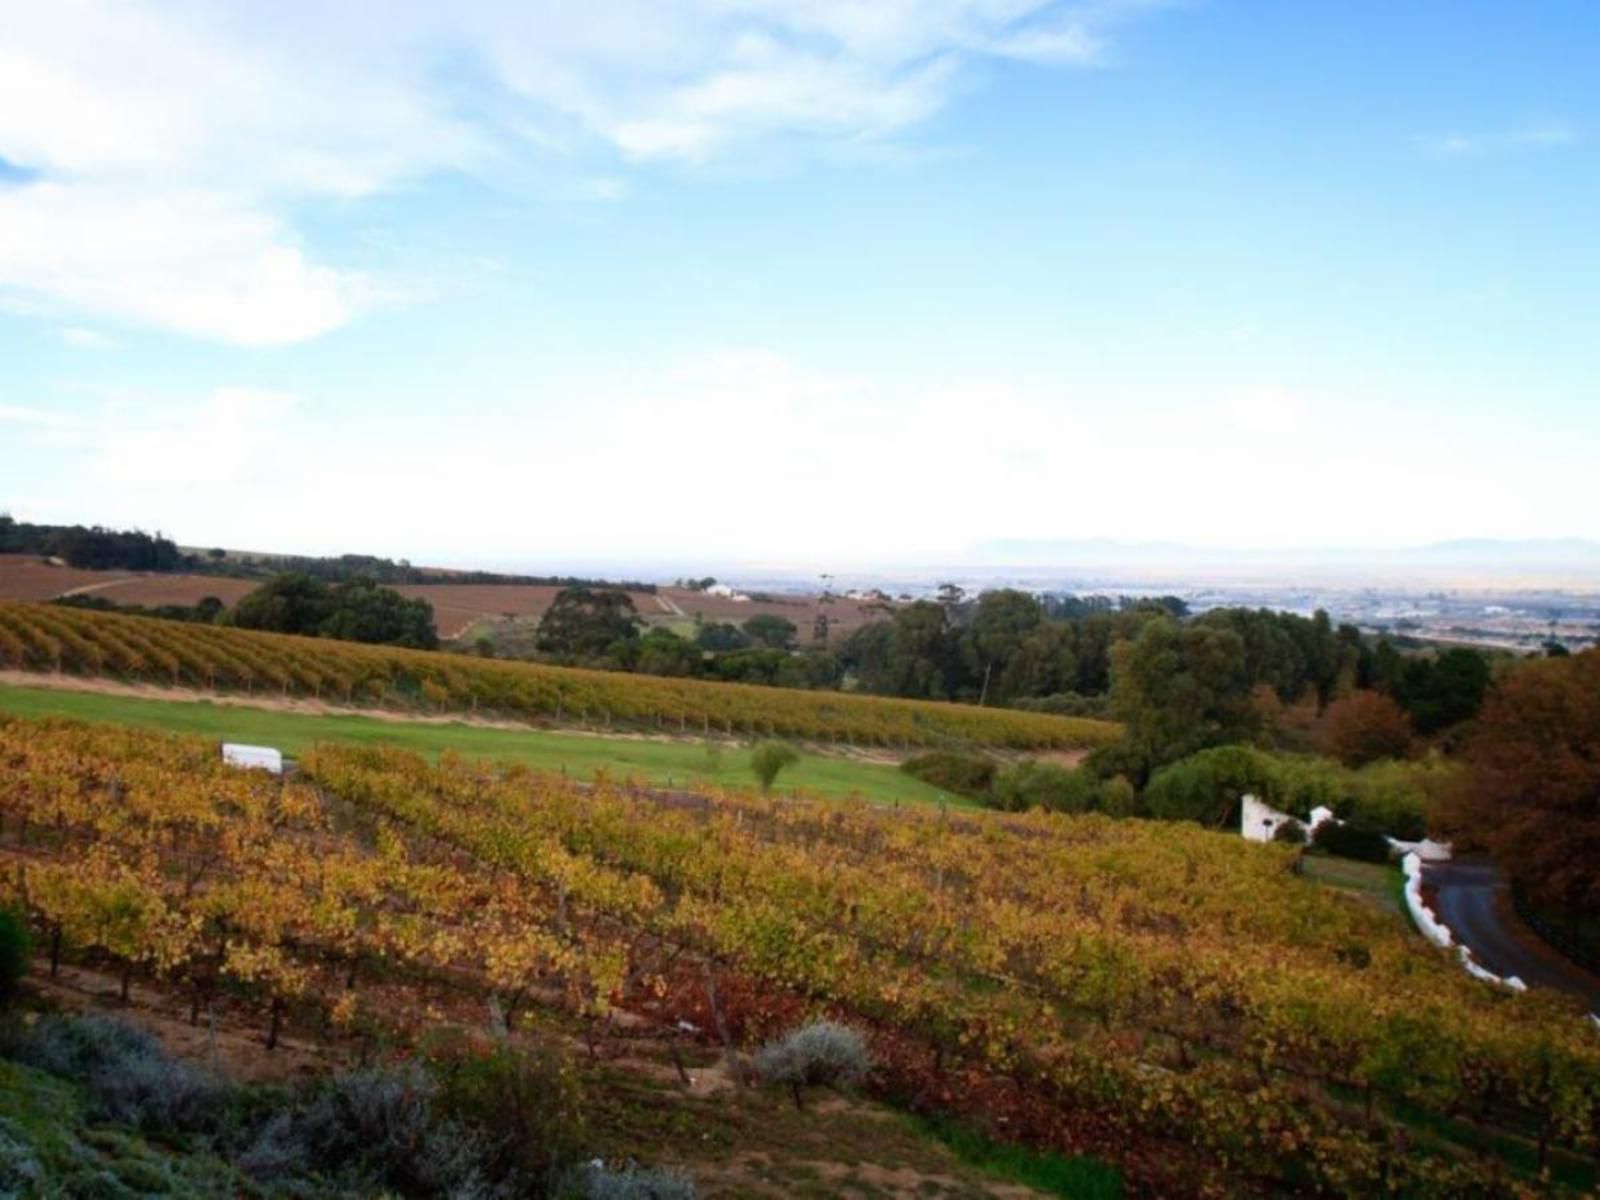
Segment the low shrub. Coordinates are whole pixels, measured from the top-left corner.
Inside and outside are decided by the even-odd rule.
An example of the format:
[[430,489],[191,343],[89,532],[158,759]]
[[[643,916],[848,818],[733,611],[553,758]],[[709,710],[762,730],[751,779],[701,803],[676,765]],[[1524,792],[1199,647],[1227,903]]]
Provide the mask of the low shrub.
[[476,1137],[435,1113],[438,1085],[419,1065],[394,1068],[373,1068],[339,1075],[318,1086],[266,1121],[236,1161],[241,1170],[262,1181],[285,1181],[320,1175],[352,1190],[394,1189],[405,1193],[481,1195],[489,1193],[481,1166],[484,1148]]
[[474,1135],[482,1147],[483,1168],[492,1179],[541,1180],[554,1177],[560,1167],[576,1158],[582,1139],[584,1121],[576,1073],[569,1059],[553,1047],[501,1044],[486,1052],[468,1051],[431,1057],[430,1065],[440,1087],[436,1105],[443,1117]]
[[1097,803],[1100,811],[1111,817],[1131,817],[1138,813],[1138,798],[1136,789],[1126,776],[1115,775],[1100,784]]
[[573,1173],[562,1195],[575,1200],[697,1200],[698,1193],[692,1180],[685,1174],[669,1169],[645,1168],[630,1164],[619,1168],[609,1168],[597,1162],[586,1166]]
[[791,744],[779,740],[768,740],[757,744],[752,750],[750,756],[750,767],[764,794],[769,793],[779,774],[786,768],[799,761],[800,755]]
[[1307,833],[1306,828],[1299,820],[1289,819],[1278,826],[1273,835],[1273,841],[1294,845],[1304,845],[1307,841]]
[[993,806],[1005,811],[1018,812],[1039,808],[1054,812],[1085,812],[1097,807],[1101,787],[1090,773],[1054,764],[1028,761],[1001,772],[995,782],[993,792]]
[[998,769],[994,760],[980,754],[968,754],[952,751],[934,751],[913,757],[901,763],[901,770],[939,789],[969,798],[981,800],[987,799],[994,785]]
[[0,1010],[8,1007],[18,995],[30,961],[31,949],[28,928],[23,917],[11,909],[0,909]]
[[823,1020],[810,1023],[763,1047],[757,1052],[755,1066],[763,1082],[791,1088],[797,1108],[801,1102],[801,1089],[806,1086],[852,1087],[864,1080],[871,1068],[871,1060],[861,1035],[851,1027],[835,1022]]
[[1318,826],[1313,836],[1313,843],[1318,849],[1335,856],[1376,863],[1387,862],[1391,856],[1389,844],[1382,833],[1354,822],[1327,821]]
[[1073,692],[1064,692],[1038,697],[1023,697],[1011,702],[1009,706],[1023,711],[1040,712],[1063,716],[1105,719],[1110,718],[1110,706],[1107,696],[1086,696]]
[[59,1077],[85,1081],[91,1098],[91,1110],[97,1117],[138,1128],[145,1132],[166,1134],[214,1130],[224,1114],[227,1088],[204,1072],[169,1057],[153,1035],[118,1019],[94,1015],[77,1017],[49,1016],[17,1034],[6,1050],[12,1059]]
[[34,1195],[46,1182],[45,1170],[25,1130],[4,1117],[0,1117],[0,1196],[11,1197]]

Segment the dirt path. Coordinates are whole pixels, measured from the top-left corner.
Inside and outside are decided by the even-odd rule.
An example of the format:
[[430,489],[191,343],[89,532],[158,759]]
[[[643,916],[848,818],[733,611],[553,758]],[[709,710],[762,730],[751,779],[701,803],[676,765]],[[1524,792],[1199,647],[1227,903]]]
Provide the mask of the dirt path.
[[120,586],[134,581],[130,578],[118,578],[110,580],[93,583],[73,588],[60,593],[57,599],[90,594],[103,590]]

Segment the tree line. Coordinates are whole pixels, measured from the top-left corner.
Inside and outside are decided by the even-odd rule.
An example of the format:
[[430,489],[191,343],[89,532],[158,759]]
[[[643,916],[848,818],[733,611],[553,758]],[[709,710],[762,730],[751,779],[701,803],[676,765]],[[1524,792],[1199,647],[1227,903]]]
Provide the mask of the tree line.
[[137,530],[116,530],[100,527],[47,525],[19,522],[8,515],[0,514],[0,554],[33,554],[61,559],[72,567],[97,570],[118,569],[158,572],[173,572],[189,569],[194,563],[193,557],[184,555],[172,540],[159,533],[152,534]]
[[242,598],[230,611],[219,598],[208,595],[194,605],[139,606],[117,604],[103,597],[80,595],[59,598],[55,603],[62,606],[197,623],[420,649],[437,649],[439,642],[432,605],[423,599],[413,599],[363,576],[331,584],[313,576],[291,571],[274,577]]
[[0,554],[30,554],[58,558],[75,568],[101,570],[115,569],[167,573],[182,572],[230,578],[268,578],[284,574],[301,574],[332,583],[364,579],[387,585],[452,583],[465,584],[611,587],[654,595],[656,584],[630,580],[608,582],[573,576],[548,576],[479,571],[441,571],[415,567],[408,561],[358,553],[329,556],[279,555],[235,555],[218,546],[200,554],[185,552],[165,534],[94,526],[37,524],[17,521],[8,514],[0,514]]

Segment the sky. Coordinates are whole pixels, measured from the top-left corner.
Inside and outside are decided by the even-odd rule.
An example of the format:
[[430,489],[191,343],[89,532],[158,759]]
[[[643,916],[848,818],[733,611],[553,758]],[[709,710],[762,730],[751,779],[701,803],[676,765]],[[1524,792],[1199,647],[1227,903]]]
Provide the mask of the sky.
[[431,563],[531,568],[655,562],[846,567],[956,561],[987,541],[1104,539],[1227,547],[1403,546],[1457,538],[1600,537],[1600,5],[1587,0],[1306,0],[869,0],[469,0],[389,3],[0,0],[0,509],[23,519],[159,528],[188,545],[319,553],[372,552]]

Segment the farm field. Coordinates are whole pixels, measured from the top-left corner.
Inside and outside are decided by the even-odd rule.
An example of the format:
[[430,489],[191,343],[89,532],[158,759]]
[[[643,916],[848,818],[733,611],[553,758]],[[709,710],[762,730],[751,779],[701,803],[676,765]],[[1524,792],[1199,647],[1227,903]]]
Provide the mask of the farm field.
[[[213,595],[230,608],[263,581],[222,576],[85,570],[46,564],[35,555],[0,555],[0,600],[43,601],[81,590],[122,605],[191,605]],[[424,599],[432,605],[439,634],[445,640],[461,638],[477,625],[510,619],[535,623],[550,606],[560,588],[544,585],[444,583],[397,585],[395,589],[408,597]],[[629,592],[638,614],[650,624],[667,626],[682,634],[689,631],[697,614],[709,622],[726,621],[740,623],[760,613],[779,615],[795,623],[802,646],[811,643],[818,602],[810,597],[743,603],[681,588],[662,587],[655,593]],[[830,620],[830,643],[835,644],[877,616],[861,602],[839,599],[820,607]]]
[[[538,731],[517,731],[459,723],[414,722],[347,715],[314,715],[200,700],[155,699],[0,684],[0,712],[31,718],[57,716],[100,723],[113,723],[208,738],[271,745],[297,757],[321,742],[332,741],[406,749],[433,758],[446,751],[521,765],[590,781],[603,772],[614,779],[631,778],[663,788],[753,787],[746,746],[718,743],[714,754],[704,743]],[[799,761],[782,773],[777,790],[787,793],[795,789],[837,799],[855,798],[878,804],[925,804],[969,807],[973,802],[942,792],[886,763],[868,762],[804,751]]]
[[[1527,1196],[1593,1189],[1600,1102],[1600,1042],[1577,1003],[1535,992],[1521,996],[1475,981],[1391,914],[1295,874],[1298,851],[1177,824],[1078,816],[900,811],[753,796],[645,793],[447,755],[436,763],[386,747],[318,745],[288,782],[221,766],[210,742],[107,726],[0,719],[0,895],[18,904],[65,961],[259,1021],[268,1041],[333,1044],[361,1029],[399,1047],[496,1002],[514,1036],[570,1036],[599,1064],[624,1062],[652,1034],[686,1038],[699,1074],[720,1051],[729,1073],[746,1078],[751,1049],[821,1012],[861,1030],[874,1064],[865,1093],[935,1119],[972,1123],[1004,1142],[1100,1159],[1123,1173],[1129,1195]],[[678,1136],[659,1146],[661,1159],[683,1153]]]
[[1104,721],[965,705],[607,672],[275,634],[43,605],[0,603],[0,666],[221,690],[265,693],[437,714],[456,712],[570,726],[725,736],[782,737],[837,745],[909,747],[966,743],[1010,750],[1082,750],[1116,739],[1118,726]]

